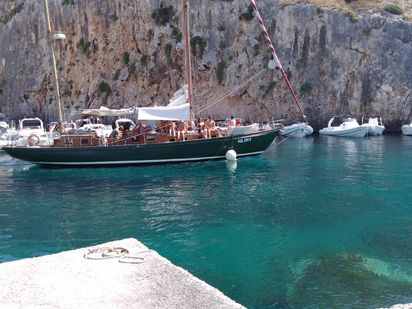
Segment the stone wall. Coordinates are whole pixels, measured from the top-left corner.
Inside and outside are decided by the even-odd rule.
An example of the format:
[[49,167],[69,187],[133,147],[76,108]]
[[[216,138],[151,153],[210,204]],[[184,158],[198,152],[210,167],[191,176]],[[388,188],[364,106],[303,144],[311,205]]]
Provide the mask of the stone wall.
[[[289,75],[310,122],[317,129],[324,126],[332,115],[349,114],[360,116],[364,114],[381,114],[389,130],[396,130],[411,117],[412,95],[412,24],[403,21],[400,17],[386,13],[359,12],[355,15],[344,15],[338,10],[302,4],[284,5],[270,0],[262,0],[258,3],[281,62]],[[85,108],[102,106],[117,107],[163,105],[183,83],[183,56],[181,40],[181,0],[158,1],[106,0],[85,1],[73,0],[49,0],[53,29],[65,32],[67,39],[63,42],[54,42],[60,77],[60,86],[66,117],[70,119],[71,112]],[[208,1],[191,1],[191,31],[193,51],[195,99],[194,112],[201,111],[205,106],[214,104],[212,108],[202,112],[221,119],[233,114],[252,120],[270,117],[292,119],[297,116],[297,109],[278,71],[265,70],[249,83],[232,93],[239,85],[267,67],[270,53],[256,19],[250,11],[248,0],[212,0]],[[55,94],[51,68],[50,52],[42,1],[33,0],[9,1],[0,4],[0,111],[16,118],[32,115],[43,117],[47,121],[56,119]],[[225,99],[215,104],[222,96],[229,93]]]

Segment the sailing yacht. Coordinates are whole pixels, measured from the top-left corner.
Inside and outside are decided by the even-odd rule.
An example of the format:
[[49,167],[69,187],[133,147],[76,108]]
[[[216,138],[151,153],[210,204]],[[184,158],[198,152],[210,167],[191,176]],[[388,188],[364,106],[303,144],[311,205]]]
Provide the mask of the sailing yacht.
[[[254,128],[256,129],[239,134],[229,134],[222,136],[216,132],[208,138],[196,131],[188,132],[183,139],[178,140],[174,134],[149,130],[135,133],[129,132],[120,138],[104,137],[94,134],[68,134],[63,131],[51,146],[29,143],[25,146],[12,146],[4,147],[4,151],[12,157],[44,166],[109,166],[182,162],[219,159],[225,159],[227,152],[234,153],[239,157],[257,155],[263,153],[272,143],[279,133],[279,128]],[[191,106],[193,105],[193,94],[191,72],[190,43],[189,32],[189,0],[183,0],[183,28],[185,67],[185,77],[188,91],[184,93],[184,102],[179,98],[180,104],[171,104],[161,107],[144,107],[133,110],[138,116],[138,120],[165,121],[171,124],[176,121],[192,122]],[[58,89],[57,69],[54,69],[55,77],[57,100],[59,112],[60,124],[63,123],[62,111]],[[46,15],[49,35],[51,37],[50,20],[47,5],[47,0],[45,0]],[[51,49],[54,68],[56,68],[53,47]]]

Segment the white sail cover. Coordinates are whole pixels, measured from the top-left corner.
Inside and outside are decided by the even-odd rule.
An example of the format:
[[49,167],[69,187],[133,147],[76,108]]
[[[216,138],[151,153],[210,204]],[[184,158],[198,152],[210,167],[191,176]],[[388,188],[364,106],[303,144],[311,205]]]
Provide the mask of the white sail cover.
[[134,113],[134,109],[110,109],[106,107],[102,106],[98,109],[89,109],[83,110],[82,115],[91,116],[126,116]]
[[188,102],[188,93],[187,84],[175,93],[173,97],[169,100],[169,104],[167,106],[147,107],[138,108],[138,120],[169,120],[173,121],[182,120],[190,120],[190,106]]
[[185,103],[177,106],[168,106],[148,107],[138,108],[138,120],[170,120],[174,121],[181,120],[185,121],[186,120],[190,120],[190,107],[189,103]]

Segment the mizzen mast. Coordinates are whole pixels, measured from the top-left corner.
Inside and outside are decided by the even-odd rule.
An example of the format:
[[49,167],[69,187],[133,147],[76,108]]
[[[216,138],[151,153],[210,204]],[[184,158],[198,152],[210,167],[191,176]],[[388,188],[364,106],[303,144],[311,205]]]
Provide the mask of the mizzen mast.
[[190,49],[190,29],[189,16],[190,12],[189,7],[189,0],[182,0],[183,8],[183,28],[184,50],[185,72],[185,79],[188,85],[188,99],[190,107],[190,120],[192,120],[193,95],[192,76],[191,58]]

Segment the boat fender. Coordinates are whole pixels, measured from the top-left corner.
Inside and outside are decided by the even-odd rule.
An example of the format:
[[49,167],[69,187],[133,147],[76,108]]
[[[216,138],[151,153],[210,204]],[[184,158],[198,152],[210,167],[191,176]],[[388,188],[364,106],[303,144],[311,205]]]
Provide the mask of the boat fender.
[[237,152],[236,154],[235,150],[231,149],[227,151],[225,156],[228,161],[235,161],[237,156]]
[[31,134],[28,138],[28,142],[29,146],[36,146],[40,143],[40,139],[38,135],[34,134]]

